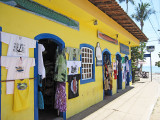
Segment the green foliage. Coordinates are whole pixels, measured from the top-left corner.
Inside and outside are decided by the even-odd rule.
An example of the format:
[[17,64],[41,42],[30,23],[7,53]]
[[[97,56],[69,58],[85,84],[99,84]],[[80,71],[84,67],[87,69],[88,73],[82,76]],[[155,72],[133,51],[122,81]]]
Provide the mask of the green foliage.
[[149,3],[144,3],[142,2],[137,4],[139,5],[135,8],[136,12],[137,13],[135,13],[130,16],[136,20],[136,21],[140,22],[141,28],[142,32],[143,31],[144,21],[148,19],[150,15],[155,13],[155,11],[151,9],[149,9],[150,5]]
[[[160,61],[156,62],[155,61],[155,66],[156,66],[160,67]],[[158,55],[159,55],[159,59],[160,57],[160,51]]]
[[144,60],[144,50],[146,46],[146,43],[145,42],[141,42],[140,45],[141,46],[133,47],[131,49],[131,54],[132,64],[132,68],[137,68],[138,66],[137,61],[138,63],[138,59],[143,60]]

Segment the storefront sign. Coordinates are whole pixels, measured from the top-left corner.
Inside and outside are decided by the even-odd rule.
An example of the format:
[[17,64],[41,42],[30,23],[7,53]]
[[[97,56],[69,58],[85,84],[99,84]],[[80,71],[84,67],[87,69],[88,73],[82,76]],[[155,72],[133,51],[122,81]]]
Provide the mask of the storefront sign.
[[144,57],[151,57],[151,55],[149,54],[144,54]]
[[99,31],[98,32],[98,38],[99,38],[112,43],[118,45],[118,40],[112,38],[103,33]]
[[128,55],[129,55],[129,47],[125,45],[120,43],[120,53],[122,53]]

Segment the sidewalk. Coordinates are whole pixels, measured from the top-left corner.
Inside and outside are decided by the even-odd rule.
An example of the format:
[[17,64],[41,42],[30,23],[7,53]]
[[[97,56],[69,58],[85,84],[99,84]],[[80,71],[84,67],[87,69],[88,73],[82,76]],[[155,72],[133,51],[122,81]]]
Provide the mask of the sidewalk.
[[[155,104],[159,95],[159,86],[160,86],[157,82],[153,80],[151,83],[149,79],[140,79],[142,80],[133,85],[134,88],[122,95],[114,100],[111,99],[113,98],[109,98],[113,101],[107,103],[104,102],[107,101],[107,98],[101,102],[95,105],[76,115],[68,119],[69,120],[82,120],[80,119],[87,120],[149,120],[151,114]],[[96,112],[96,108],[98,108],[97,110]],[[114,97],[114,96],[115,95],[111,96]]]

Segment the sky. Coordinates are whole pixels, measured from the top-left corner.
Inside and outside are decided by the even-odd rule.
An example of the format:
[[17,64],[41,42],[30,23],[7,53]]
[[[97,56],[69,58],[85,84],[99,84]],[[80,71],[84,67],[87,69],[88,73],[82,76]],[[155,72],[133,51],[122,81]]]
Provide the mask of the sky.
[[[155,10],[155,14],[150,15],[149,17],[150,18],[145,21],[144,22],[143,32],[147,37],[149,39],[146,45],[147,46],[154,45],[155,47],[155,51],[151,53],[152,57],[151,56],[152,60],[152,64],[154,67],[155,63],[155,62],[160,61],[160,59],[158,55],[158,54],[160,51],[160,44],[158,44],[158,39],[160,39],[160,31],[158,31],[158,29],[160,30],[160,0],[134,0],[135,1],[135,5],[138,6],[138,2],[139,3],[142,1],[144,3],[148,3],[152,6],[149,7],[154,10]],[[135,13],[135,6],[130,3],[128,5],[128,15],[131,17],[132,14]],[[125,2],[119,3],[119,0],[116,0],[119,4],[124,10],[125,12],[126,10],[126,4]],[[146,58],[146,60],[145,60],[146,62],[142,65],[146,66],[150,66],[150,58]],[[137,25],[140,29],[140,22],[138,22],[134,19],[132,19]],[[147,51],[146,49],[146,54],[150,54]]]

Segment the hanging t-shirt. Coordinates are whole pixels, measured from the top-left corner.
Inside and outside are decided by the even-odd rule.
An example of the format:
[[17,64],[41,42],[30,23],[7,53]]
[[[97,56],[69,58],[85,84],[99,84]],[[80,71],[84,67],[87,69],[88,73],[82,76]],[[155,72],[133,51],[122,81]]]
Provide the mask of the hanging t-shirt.
[[[28,78],[29,78],[30,67],[31,67],[35,66],[35,58],[31,58],[17,57],[13,57],[1,56],[1,66],[7,67],[5,68],[8,69],[7,76],[7,80],[23,79]],[[6,94],[13,94],[14,88],[14,82],[12,81],[8,82],[6,82],[6,86],[7,90],[6,89]]]
[[126,64],[126,72],[129,72],[129,64],[127,59]]
[[60,54],[56,53],[57,55],[56,61],[55,70],[54,80],[60,82],[66,82],[67,80],[67,64],[66,59],[65,52],[66,51],[62,50],[62,54],[61,52]]
[[113,62],[113,70],[116,70],[116,62]]
[[23,37],[16,35],[8,33],[2,32],[1,33],[1,41],[7,44],[8,44],[9,47],[8,48],[7,56],[27,57],[29,56],[29,48],[36,48],[36,41],[32,39],[24,37]]
[[114,79],[117,79],[117,70],[114,70]]
[[13,109],[15,112],[26,109],[30,106],[29,100],[30,92],[29,80],[27,79],[26,79],[22,81],[20,80],[15,80],[14,89],[14,96]]
[[44,65],[42,52],[46,51],[45,50],[44,46],[42,44],[38,44],[38,74],[41,75],[41,76],[43,80],[46,76],[45,69]]
[[126,77],[125,68],[126,64],[124,63],[122,63],[122,79],[124,83],[126,81]]
[[81,68],[81,61],[67,61],[67,66],[69,69],[69,75],[71,75],[78,74],[78,70],[80,66]]
[[68,99],[71,99],[76,97],[79,96],[79,79],[81,79],[81,75],[79,74],[75,74],[77,75],[68,75],[68,84],[69,82],[68,87],[68,91],[69,91],[68,95]]
[[66,51],[69,55],[69,61],[76,60],[74,61],[79,61],[80,59],[81,49],[74,48],[68,47],[67,46]]

